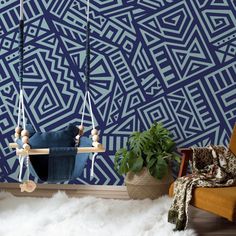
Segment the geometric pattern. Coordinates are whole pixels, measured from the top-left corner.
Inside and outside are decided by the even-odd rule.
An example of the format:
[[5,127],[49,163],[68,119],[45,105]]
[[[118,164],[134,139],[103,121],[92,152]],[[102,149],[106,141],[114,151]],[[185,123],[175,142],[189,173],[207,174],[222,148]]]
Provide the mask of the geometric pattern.
[[[236,1],[218,0],[198,0],[194,1],[180,0],[131,0],[127,1],[117,0],[91,0],[91,93],[96,126],[101,130],[102,143],[106,146],[106,152],[99,155],[95,164],[95,176],[90,179],[90,160],[81,177],[70,182],[76,184],[123,185],[123,179],[113,168],[115,150],[124,146],[131,131],[148,129],[153,121],[161,122],[171,131],[178,146],[205,145],[212,143],[227,145],[236,117]],[[60,1],[45,0],[37,1],[24,1],[25,15],[25,52],[24,85],[26,94],[25,99],[27,122],[32,123],[37,130],[46,131],[63,129],[69,122],[80,124],[85,85],[86,0]],[[16,182],[19,171],[18,162],[13,151],[7,147],[12,140],[17,119],[19,85],[18,72],[18,34],[19,0],[2,0],[0,7],[0,175],[0,182]],[[85,116],[86,134],[88,135],[92,125],[87,106]]]

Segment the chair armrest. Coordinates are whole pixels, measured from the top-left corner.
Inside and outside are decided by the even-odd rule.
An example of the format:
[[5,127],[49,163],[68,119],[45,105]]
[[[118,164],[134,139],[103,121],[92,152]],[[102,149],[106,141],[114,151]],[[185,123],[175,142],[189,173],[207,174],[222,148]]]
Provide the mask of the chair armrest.
[[178,150],[182,155],[180,169],[178,175],[178,177],[182,177],[182,176],[186,175],[189,161],[192,159],[192,154],[193,152],[191,148],[179,148]]

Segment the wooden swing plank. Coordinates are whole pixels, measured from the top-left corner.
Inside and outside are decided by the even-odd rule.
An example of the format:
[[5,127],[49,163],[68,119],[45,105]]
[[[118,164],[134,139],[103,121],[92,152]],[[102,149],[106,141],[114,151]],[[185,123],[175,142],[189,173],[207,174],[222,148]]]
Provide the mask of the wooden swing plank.
[[[77,153],[100,153],[105,152],[105,148],[101,147],[80,147],[78,148],[77,149]],[[43,148],[41,149],[31,149],[28,151],[28,155],[48,155],[50,149],[48,148]],[[9,143],[9,147],[12,148],[16,148],[19,146],[15,143]],[[21,154],[22,155],[25,151],[21,149],[18,149],[17,151],[17,155]]]
[[16,143],[9,143],[9,147],[14,149],[18,147],[18,144]]

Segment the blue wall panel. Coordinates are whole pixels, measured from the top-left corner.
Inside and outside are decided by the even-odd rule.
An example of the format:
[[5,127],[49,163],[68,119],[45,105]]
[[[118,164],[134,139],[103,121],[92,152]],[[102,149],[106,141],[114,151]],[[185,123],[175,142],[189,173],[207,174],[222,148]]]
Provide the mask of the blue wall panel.
[[[123,180],[113,169],[113,160],[115,151],[126,144],[127,138],[132,131],[147,129],[154,120],[161,121],[173,134],[175,140],[179,146],[204,145],[211,143],[227,145],[236,115],[236,2],[224,0],[196,0],[192,1],[182,0],[91,0],[91,50],[91,87],[96,123],[101,129],[102,140],[108,151],[98,157],[95,168],[95,178],[89,178],[90,161],[82,177],[71,182],[90,184],[107,184],[118,185],[123,184]],[[26,13],[25,35],[25,83],[27,118],[38,130],[45,131],[61,129],[69,122],[79,124],[84,93],[86,6],[86,0],[38,0],[26,0],[24,5]],[[13,152],[7,147],[13,136],[17,118],[18,84],[18,0],[0,0],[0,132],[1,137],[0,152],[0,182],[12,182],[17,180],[18,170],[18,162]],[[87,130],[92,127],[87,110],[86,117]]]

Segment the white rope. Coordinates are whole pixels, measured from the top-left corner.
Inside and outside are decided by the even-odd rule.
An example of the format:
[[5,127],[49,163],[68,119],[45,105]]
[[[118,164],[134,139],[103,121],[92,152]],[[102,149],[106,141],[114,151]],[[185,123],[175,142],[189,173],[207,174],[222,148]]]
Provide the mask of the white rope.
[[[20,127],[20,123],[21,113],[22,111],[23,123],[23,129],[26,129],[26,124],[25,113],[24,98],[23,93],[24,93],[23,89],[20,90],[19,103],[18,120],[18,127]],[[24,161],[26,162],[27,174],[28,175],[26,177],[28,182],[29,178],[29,174],[30,176],[29,169],[29,156],[23,156],[19,155],[20,172],[19,175],[19,182],[22,182],[22,176]]]
[[26,159],[26,166],[27,170],[26,175],[27,181],[29,181],[30,172],[29,167],[29,156],[27,156]]
[[19,178],[19,182],[22,182],[22,176],[23,168],[24,158],[26,157],[19,155],[19,163],[20,167]]
[[[22,112],[23,120],[23,129],[26,129],[25,111],[24,102],[23,89],[21,89],[20,92],[19,100],[19,104],[18,117],[17,126],[20,127],[21,116],[21,112]],[[23,0],[20,0],[20,20],[23,20],[24,15]]]
[[[94,117],[93,114],[91,102],[91,96],[89,91],[86,91],[84,99],[83,108],[82,113],[81,126],[83,126],[85,111],[85,109],[87,98],[88,96],[89,110],[92,122],[93,129],[95,129]],[[91,1],[87,0],[87,24],[89,21],[89,16],[90,6],[90,2]]]
[[[25,109],[24,102],[24,92],[23,87],[21,90],[20,88],[19,102],[18,111],[18,115],[17,126],[20,127],[21,117],[22,114],[23,122],[23,128],[25,131],[26,127]],[[22,182],[22,175],[24,163],[24,161],[27,169],[26,175],[27,180],[28,182],[30,173],[29,168],[29,157],[28,155],[26,156],[19,155],[19,163],[20,167],[19,178],[19,182]],[[23,0],[20,0],[20,20],[23,20],[24,15]]]
[[94,175],[94,167],[95,159],[98,154],[99,153],[94,153],[92,157],[92,161],[91,168],[90,176],[93,177]]
[[88,92],[88,100],[89,104],[90,114],[92,122],[93,129],[95,129],[94,117],[93,114],[91,100],[91,96],[89,90]]
[[87,0],[87,22],[89,22],[89,16],[90,6],[90,2],[91,1]]
[[23,20],[23,12],[24,14],[23,9],[23,0],[20,0],[20,20]]
[[21,90],[22,92],[22,98],[21,103],[22,101],[22,108],[23,122],[23,129],[26,129],[26,125],[25,112],[24,99],[23,93],[23,89]]
[[26,179],[28,182],[30,173],[29,168],[29,157],[28,155],[26,156],[19,155],[19,166],[20,164],[19,178],[18,178],[20,183],[21,181],[22,183],[22,174],[24,165],[24,161],[27,169],[26,170]]
[[86,91],[83,104],[82,117],[81,122],[81,126],[83,126],[85,111],[85,109],[87,97],[88,93],[87,95],[88,91],[87,93]]
[[21,106],[22,94],[22,90],[20,90],[19,99],[18,113],[18,117],[17,126],[20,127],[20,123],[21,113]]
[[86,91],[84,100],[83,104],[82,115],[81,121],[81,125],[83,125],[84,121],[85,112],[85,108],[87,99],[88,97],[89,111],[91,117],[92,125],[93,129],[95,129],[94,115],[93,114],[91,100],[91,95],[89,91]]
[[26,129],[26,124],[25,113],[24,98],[23,93],[23,89],[20,90],[19,100],[18,113],[18,117],[17,126],[20,127],[21,114],[22,112],[23,122],[23,129]]
[[[92,122],[93,129],[95,129],[94,117],[92,109],[91,99],[91,95],[89,91],[86,91],[84,100],[82,113],[81,126],[83,126],[85,112],[85,108],[87,99],[88,97],[89,110]],[[92,161],[90,175],[92,178],[94,175],[94,167],[95,159],[98,153],[94,153],[92,157]]]
[[[84,100],[82,114],[81,125],[83,125],[85,112],[85,107],[87,99],[88,97],[89,111],[91,117],[92,125],[93,129],[95,129],[94,117],[92,107],[91,99],[91,95],[89,91],[86,91]],[[94,153],[92,157],[91,171],[90,172],[91,177],[95,176],[94,175],[94,167],[95,159],[98,153]],[[90,19],[89,20],[90,6],[90,2],[91,1],[87,0],[87,25],[88,23]]]

